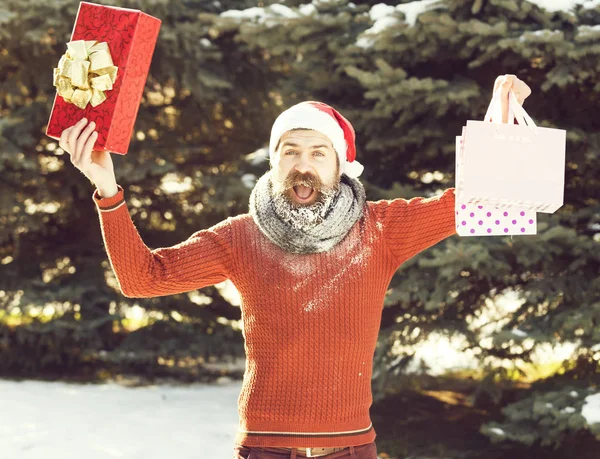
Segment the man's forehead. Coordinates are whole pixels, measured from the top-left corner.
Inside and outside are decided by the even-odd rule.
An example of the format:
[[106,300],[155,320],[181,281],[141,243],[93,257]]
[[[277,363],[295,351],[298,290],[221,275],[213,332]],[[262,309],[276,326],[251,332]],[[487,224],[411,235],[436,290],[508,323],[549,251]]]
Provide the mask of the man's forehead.
[[332,143],[328,137],[319,132],[312,130],[299,130],[297,131],[289,131],[283,134],[280,140],[281,144],[287,143],[304,145],[308,146],[325,145],[333,149]]

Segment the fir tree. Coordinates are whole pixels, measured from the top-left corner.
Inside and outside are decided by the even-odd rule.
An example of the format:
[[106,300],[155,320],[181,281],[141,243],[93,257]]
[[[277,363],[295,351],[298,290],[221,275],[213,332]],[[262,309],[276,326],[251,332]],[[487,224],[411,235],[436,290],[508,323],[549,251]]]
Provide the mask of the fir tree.
[[[138,8],[164,21],[128,156],[114,157],[118,182],[126,189],[134,221],[149,248],[172,245],[226,217],[247,211],[248,196],[256,178],[268,168],[264,155],[272,123],[280,111],[302,100],[320,100],[338,108],[357,130],[358,159],[366,166],[363,178],[369,199],[430,196],[454,185],[454,139],[468,119],[482,119],[497,75],[516,74],[534,90],[523,106],[538,125],[568,130],[565,205],[553,215],[539,214],[537,237],[450,238],[406,263],[393,278],[385,303],[373,385],[378,398],[401,387],[398,378],[410,360],[411,348],[435,332],[466,338],[464,350],[476,356],[487,375],[479,391],[504,404],[496,383],[532,360],[540,346],[572,342],[578,346],[573,359],[565,362],[562,376],[542,381],[513,405],[507,405],[503,421],[481,427],[492,439],[544,444],[559,443],[571,433],[587,429],[597,436],[597,425],[586,421],[584,406],[597,391],[600,329],[600,186],[599,123],[595,113],[599,102],[600,4],[583,0],[566,11],[543,8],[549,3],[520,0],[463,0],[353,3],[342,0],[284,3],[165,1],[109,2],[118,6]],[[107,324],[90,347],[110,346],[113,313],[130,302],[119,293],[105,255],[91,197],[93,189],[43,133],[54,95],[50,73],[70,36],[76,5],[69,1],[48,3],[7,1],[0,14],[2,22],[0,72],[0,262],[0,302],[6,312],[31,309],[55,302],[66,315],[82,321],[104,320]],[[135,301],[144,307],[197,320],[205,331],[221,328],[222,319],[239,319],[239,312],[213,287],[202,291],[210,305],[198,306],[189,295]],[[509,311],[497,305],[506,297],[515,298]],[[565,397],[575,389],[578,395],[572,401]],[[540,412],[540,403],[554,406]]]

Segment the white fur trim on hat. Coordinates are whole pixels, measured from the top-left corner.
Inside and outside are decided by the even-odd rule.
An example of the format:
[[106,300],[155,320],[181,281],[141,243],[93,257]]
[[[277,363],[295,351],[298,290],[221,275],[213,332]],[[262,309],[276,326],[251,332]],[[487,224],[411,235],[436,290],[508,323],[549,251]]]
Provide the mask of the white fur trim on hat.
[[344,165],[343,166],[341,172],[352,178],[356,178],[360,176],[364,170],[364,166],[360,163],[355,160],[352,162],[348,162],[340,163]]

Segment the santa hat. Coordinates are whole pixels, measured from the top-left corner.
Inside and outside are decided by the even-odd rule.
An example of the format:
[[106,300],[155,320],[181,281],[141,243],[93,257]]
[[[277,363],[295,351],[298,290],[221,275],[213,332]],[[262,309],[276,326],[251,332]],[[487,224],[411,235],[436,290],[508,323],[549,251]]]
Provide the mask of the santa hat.
[[269,151],[270,158],[272,165],[276,160],[276,147],[283,134],[290,130],[297,128],[304,128],[317,131],[328,137],[331,141],[340,161],[340,174],[344,173],[348,176],[354,178],[359,177],[364,168],[356,159],[355,132],[350,122],[331,106],[320,102],[310,101],[304,101],[289,108],[280,114],[274,123],[271,132]]

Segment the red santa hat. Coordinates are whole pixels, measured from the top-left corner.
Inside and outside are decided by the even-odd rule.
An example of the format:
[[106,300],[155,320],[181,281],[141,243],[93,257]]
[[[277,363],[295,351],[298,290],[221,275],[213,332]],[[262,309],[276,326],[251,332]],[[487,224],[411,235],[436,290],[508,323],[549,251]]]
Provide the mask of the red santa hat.
[[290,130],[297,128],[311,129],[322,133],[330,139],[340,160],[340,174],[344,173],[348,176],[354,178],[359,177],[364,168],[356,159],[355,132],[350,122],[331,106],[320,102],[312,101],[304,101],[289,108],[280,114],[274,123],[271,132],[269,151],[270,158],[272,165],[276,160],[276,147],[283,134]]

